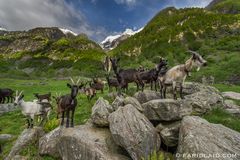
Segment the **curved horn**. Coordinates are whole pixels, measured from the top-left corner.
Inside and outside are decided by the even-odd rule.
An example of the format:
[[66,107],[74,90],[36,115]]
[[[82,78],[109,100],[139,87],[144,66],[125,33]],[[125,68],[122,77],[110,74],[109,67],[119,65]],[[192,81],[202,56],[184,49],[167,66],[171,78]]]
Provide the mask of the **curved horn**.
[[80,77],[79,77],[76,83],[76,85],[78,85],[80,80]]
[[71,76],[70,79],[73,85],[76,83],[74,81]]
[[19,94],[19,96],[23,93],[23,89]]
[[18,96],[18,90],[16,90],[16,96]]

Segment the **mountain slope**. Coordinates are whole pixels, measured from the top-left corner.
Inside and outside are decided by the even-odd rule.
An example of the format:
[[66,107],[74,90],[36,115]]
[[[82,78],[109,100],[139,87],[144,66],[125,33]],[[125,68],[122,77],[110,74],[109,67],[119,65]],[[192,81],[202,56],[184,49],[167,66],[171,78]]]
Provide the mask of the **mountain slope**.
[[90,40],[84,35],[77,35],[73,32],[69,30],[65,29],[60,29],[56,27],[50,28],[35,28],[28,31],[8,31],[0,32],[0,67],[3,72],[2,76],[14,76],[12,75],[27,76],[25,77],[32,76],[39,77],[39,75],[46,76],[63,76],[77,74],[90,74],[100,68],[101,68],[101,59],[106,55],[99,45],[94,42]]
[[219,13],[238,14],[240,13],[240,1],[238,0],[213,0],[206,8],[206,9],[219,12]]
[[158,60],[160,56],[166,57],[169,61],[171,66],[175,64],[183,63],[190,55],[185,51],[189,49],[198,51],[203,55],[205,55],[210,65],[199,73],[192,77],[199,80],[203,74],[208,75],[214,75],[217,81],[224,81],[229,79],[236,74],[240,76],[240,68],[237,64],[240,60],[239,56],[240,52],[239,39],[240,41],[240,15],[229,15],[212,12],[202,9],[196,8],[176,9],[172,7],[165,9],[160,12],[146,25],[142,31],[126,40],[111,52],[111,55],[123,57],[121,66],[136,67],[142,65],[148,67],[153,67]]

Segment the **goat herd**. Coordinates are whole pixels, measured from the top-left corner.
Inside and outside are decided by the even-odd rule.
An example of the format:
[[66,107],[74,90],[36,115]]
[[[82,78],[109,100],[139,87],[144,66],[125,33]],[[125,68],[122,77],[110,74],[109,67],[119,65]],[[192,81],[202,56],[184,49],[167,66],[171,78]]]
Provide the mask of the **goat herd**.
[[[197,53],[193,51],[188,51],[192,53],[191,57],[183,64],[178,65],[167,70],[168,61],[160,57],[160,60],[156,67],[150,70],[138,69],[123,69],[119,68],[119,64],[120,58],[111,58],[107,57],[103,64],[105,71],[107,71],[106,78],[109,89],[109,92],[113,86],[120,95],[123,90],[128,90],[128,83],[135,83],[138,91],[140,85],[143,92],[145,84],[150,84],[153,90],[153,83],[155,87],[156,92],[159,85],[162,98],[166,98],[166,89],[168,85],[172,86],[173,94],[174,99],[178,99],[177,98],[176,88],[178,84],[180,87],[180,97],[183,98],[182,91],[182,87],[186,77],[190,75],[191,70],[195,67],[199,70],[201,66],[206,66],[207,62],[203,58],[202,56]],[[10,89],[0,89],[0,102],[4,104],[7,100],[7,103],[14,101],[14,105],[18,105],[21,107],[22,113],[27,119],[28,128],[32,128],[33,126],[35,116],[39,116],[41,119],[40,125],[42,125],[45,120],[49,119],[49,116],[52,109],[52,105],[50,103],[51,97],[56,100],[57,108],[57,119],[61,114],[61,125],[64,125],[64,117],[66,114],[66,127],[74,127],[74,115],[75,109],[77,105],[77,96],[79,92],[84,93],[90,101],[96,94],[96,91],[99,90],[103,93],[104,87],[104,83],[99,78],[95,78],[89,83],[89,87],[86,87],[87,83],[81,83],[79,78],[76,82],[70,77],[71,83],[67,83],[67,87],[71,90],[70,94],[63,95],[51,96],[51,93],[45,94],[44,95],[34,94],[37,99],[30,102],[26,102],[23,100],[24,96],[21,92],[16,91],[16,95],[17,96],[13,97],[14,91]],[[110,78],[109,75],[112,67],[116,78]]]

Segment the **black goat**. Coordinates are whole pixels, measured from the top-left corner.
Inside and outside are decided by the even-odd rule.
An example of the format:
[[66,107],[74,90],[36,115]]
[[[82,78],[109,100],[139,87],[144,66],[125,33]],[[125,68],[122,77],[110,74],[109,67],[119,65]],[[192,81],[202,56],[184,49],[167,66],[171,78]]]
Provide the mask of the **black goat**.
[[109,93],[112,87],[115,87],[116,91],[117,91],[119,84],[117,79],[115,78],[109,78],[109,75],[106,75],[106,79],[108,84],[109,89]]
[[12,103],[14,99],[14,95],[13,97],[14,91],[12,89],[6,88],[2,88],[4,89],[0,89],[0,103],[5,103],[6,97],[7,99],[7,103],[11,102]]
[[40,101],[38,102],[42,102],[42,100],[45,100],[43,99],[48,100],[49,103],[51,100],[51,93],[50,92],[47,94],[43,94],[41,95],[37,93],[34,93],[34,96]]
[[71,77],[72,85],[68,83],[67,84],[67,88],[68,86],[71,90],[71,94],[64,95],[60,97],[57,101],[58,105],[58,112],[62,113],[62,117],[61,124],[63,127],[64,123],[64,113],[66,112],[67,119],[66,122],[66,126],[68,129],[69,125],[69,121],[70,111],[72,112],[71,117],[71,127],[74,127],[74,115],[75,109],[77,105],[77,98],[76,98],[78,94],[79,89],[81,89],[84,85],[85,84],[78,85],[80,79],[75,83]]
[[135,82],[137,86],[137,91],[139,90],[139,86],[140,84],[142,88],[142,92],[144,88],[144,84],[141,79],[140,76],[139,72],[135,69],[118,69],[118,63],[120,59],[121,58],[115,59],[117,58],[110,58],[114,72],[116,75],[117,79],[119,83],[119,86],[121,89],[127,87],[129,82],[130,83]]
[[159,74],[164,70],[166,70],[168,62],[167,64],[167,60],[166,60],[162,58],[161,58],[158,65],[156,66],[157,67],[148,71],[142,72],[141,71],[140,76],[143,81],[143,82],[148,83],[150,83],[151,87],[151,91],[153,88],[153,82],[155,85],[155,89],[157,92],[157,82]]

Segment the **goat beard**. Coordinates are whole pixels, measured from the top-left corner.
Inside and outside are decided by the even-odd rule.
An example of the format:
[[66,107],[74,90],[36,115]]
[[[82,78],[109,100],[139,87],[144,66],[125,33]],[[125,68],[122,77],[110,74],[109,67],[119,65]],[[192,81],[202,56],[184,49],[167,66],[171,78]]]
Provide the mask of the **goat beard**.
[[201,67],[197,67],[197,73],[199,71]]

